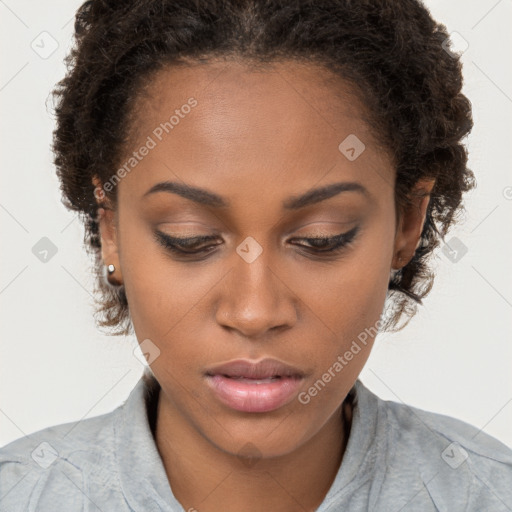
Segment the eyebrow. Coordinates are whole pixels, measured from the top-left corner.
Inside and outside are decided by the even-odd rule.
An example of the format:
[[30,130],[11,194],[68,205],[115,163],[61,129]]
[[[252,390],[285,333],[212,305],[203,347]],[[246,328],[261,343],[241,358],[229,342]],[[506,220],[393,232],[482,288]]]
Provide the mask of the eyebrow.
[[[338,182],[314,189],[311,189],[300,195],[291,197],[283,202],[283,208],[287,210],[297,210],[313,204],[315,204],[333,197],[342,192],[354,191],[362,194],[368,197],[368,190],[361,184],[357,182]],[[146,192],[143,197],[159,192],[173,193],[202,205],[217,208],[225,208],[230,206],[230,202],[215,193],[208,190],[177,182],[166,181],[157,183]]]

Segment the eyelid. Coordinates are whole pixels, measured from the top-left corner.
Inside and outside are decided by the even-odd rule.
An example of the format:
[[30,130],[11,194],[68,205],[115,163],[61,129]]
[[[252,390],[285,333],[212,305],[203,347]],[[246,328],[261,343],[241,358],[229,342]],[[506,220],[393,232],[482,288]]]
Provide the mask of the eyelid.
[[[323,242],[329,245],[334,245],[334,248],[330,250],[326,249],[322,250],[321,248],[309,247],[310,249],[315,250],[320,253],[322,252],[329,253],[329,252],[333,253],[337,250],[341,250],[351,244],[355,239],[359,232],[359,226],[355,226],[355,227],[348,231],[331,236],[316,236],[298,237],[290,239],[292,240],[303,240],[312,242],[317,241]],[[307,249],[308,247],[304,247]]]
[[[158,230],[154,234],[159,238],[164,238],[167,240],[177,244],[182,244],[193,243],[194,245],[198,245],[204,242],[212,241],[217,239],[220,235],[203,235],[181,236],[174,236]],[[328,234],[316,234],[297,236],[290,239],[291,240],[333,240],[351,236],[356,233],[359,227],[357,226],[348,231],[332,235]]]
[[[335,226],[326,227],[326,223],[320,223],[316,222],[307,224],[298,229],[302,230],[305,228],[306,233],[300,232],[300,234],[293,234],[291,239],[310,239],[323,238],[328,239],[339,237],[342,235],[347,236],[353,231],[357,231],[361,225],[359,224],[354,225],[356,221],[349,222],[333,222],[327,223]],[[321,224],[319,227],[310,229],[307,227],[313,225]],[[295,230],[295,233],[300,230]]]
[[158,230],[155,233],[156,238],[162,240],[162,239],[179,245],[180,244],[184,245],[188,243],[192,243],[195,245],[201,244],[200,243],[212,241],[218,238],[218,235],[204,235],[184,236],[180,236],[176,237]]
[[[201,261],[216,252],[214,248],[222,243],[207,244],[206,242],[218,239],[218,235],[207,235],[187,237],[174,237],[160,231],[156,230],[154,234],[156,241],[176,257],[180,259],[183,258],[191,262],[196,261]],[[304,240],[310,243],[310,247],[304,244],[295,244],[303,251],[308,253],[308,257],[317,258],[323,258],[336,257],[346,251],[356,241],[360,227],[359,225],[348,231],[332,236],[320,236],[298,237],[290,239],[292,240]],[[315,247],[314,242],[319,242],[326,245]],[[187,243],[191,246],[187,248]]]

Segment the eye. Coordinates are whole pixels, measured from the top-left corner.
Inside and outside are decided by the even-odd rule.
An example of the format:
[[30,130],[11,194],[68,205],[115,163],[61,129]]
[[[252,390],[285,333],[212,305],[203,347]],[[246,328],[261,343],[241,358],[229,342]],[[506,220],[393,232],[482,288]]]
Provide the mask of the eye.
[[[209,243],[219,238],[214,235],[208,235],[192,237],[174,237],[160,231],[155,231],[155,240],[166,249],[177,255],[185,256],[206,255],[214,251],[215,246],[220,245],[221,241],[213,244]],[[331,237],[312,237],[291,239],[304,241],[309,245],[299,244],[295,244],[309,252],[316,255],[329,254],[340,252],[348,246],[354,239],[360,227],[357,226],[347,232]]]
[[211,251],[212,248],[220,244],[211,244],[201,247],[204,244],[218,238],[218,237],[212,235],[208,236],[186,237],[188,238],[178,237],[174,237],[160,231],[155,231],[155,237],[157,242],[167,249],[176,254],[185,256],[190,255],[206,254]]
[[291,240],[302,240],[307,242],[310,246],[306,246],[302,244],[295,244],[302,247],[308,251],[317,254],[327,253],[330,254],[343,251],[354,239],[359,229],[358,225],[348,232],[339,234],[331,237],[312,237],[296,239]]

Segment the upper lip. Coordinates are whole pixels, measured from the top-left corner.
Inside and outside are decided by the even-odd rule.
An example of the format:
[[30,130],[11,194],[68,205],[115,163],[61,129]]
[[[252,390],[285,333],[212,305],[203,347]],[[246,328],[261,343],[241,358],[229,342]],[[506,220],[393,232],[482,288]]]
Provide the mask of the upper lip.
[[297,368],[272,358],[266,358],[257,362],[253,362],[241,359],[235,360],[209,368],[206,372],[206,376],[223,375],[231,377],[240,377],[257,379],[268,378],[276,376],[285,377],[303,377],[304,373]]

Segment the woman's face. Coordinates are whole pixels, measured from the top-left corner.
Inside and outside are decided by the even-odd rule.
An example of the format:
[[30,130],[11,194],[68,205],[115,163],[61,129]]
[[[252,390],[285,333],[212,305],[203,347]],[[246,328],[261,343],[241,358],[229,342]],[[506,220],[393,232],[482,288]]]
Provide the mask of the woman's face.
[[[312,66],[281,63],[262,72],[251,71],[238,64],[214,63],[199,66],[168,69],[159,73],[139,103],[135,123],[138,141],[120,163],[127,171],[117,186],[118,200],[115,218],[102,218],[103,255],[106,264],[115,263],[117,276],[124,282],[135,332],[162,388],[162,399],[179,421],[225,452],[236,454],[250,442],[267,457],[291,452],[316,435],[337,412],[368,358],[383,307],[396,248],[414,248],[422,221],[407,224],[407,230],[395,231],[394,169],[387,155],[375,145],[357,102],[342,83],[323,82],[328,73]],[[211,368],[238,359],[257,361],[271,357],[300,371],[303,377],[290,383],[291,395],[283,393],[285,376],[277,384],[227,381],[228,398],[213,389]],[[184,252],[207,248],[201,254],[179,254],[166,247],[171,238],[210,237],[183,247]],[[349,244],[329,253],[335,243],[315,243],[311,238],[332,237],[348,233]],[[312,191],[339,184],[354,184],[318,194]],[[252,390],[260,385],[269,398],[254,398]]]

